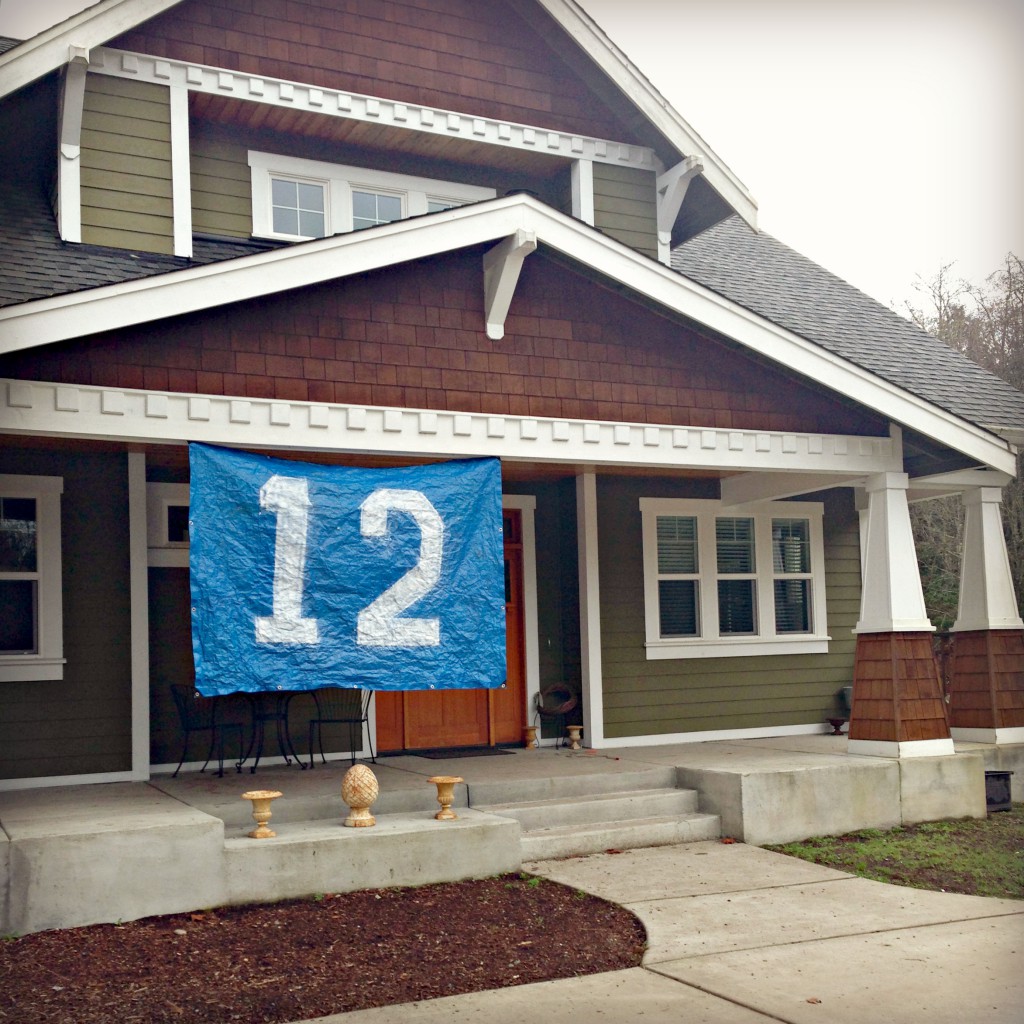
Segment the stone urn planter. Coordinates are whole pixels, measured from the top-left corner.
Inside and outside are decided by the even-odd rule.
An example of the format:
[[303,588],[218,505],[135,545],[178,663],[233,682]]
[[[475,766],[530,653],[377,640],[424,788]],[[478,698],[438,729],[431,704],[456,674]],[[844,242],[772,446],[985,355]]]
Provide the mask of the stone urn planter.
[[455,820],[458,816],[450,809],[454,799],[454,785],[464,781],[462,777],[446,776],[435,776],[428,779],[429,782],[435,784],[437,788],[437,799],[442,809],[433,816],[438,820]]
[[282,795],[281,791],[263,790],[255,790],[244,793],[241,798],[251,800],[253,808],[253,817],[257,825],[255,829],[247,833],[250,838],[259,839],[271,838],[276,836],[276,832],[270,829],[267,824],[271,817],[271,802]]

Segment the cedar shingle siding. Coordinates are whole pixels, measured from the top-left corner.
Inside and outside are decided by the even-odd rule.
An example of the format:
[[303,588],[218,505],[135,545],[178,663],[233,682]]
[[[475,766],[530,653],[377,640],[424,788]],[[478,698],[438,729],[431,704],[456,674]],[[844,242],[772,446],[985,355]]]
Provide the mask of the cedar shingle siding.
[[145,327],[106,334],[0,358],[0,374],[73,383],[297,400],[731,428],[882,434],[884,423],[740,352],[683,328],[536,254],[527,260],[501,343],[491,342],[483,332],[480,254],[472,250]]
[[562,34],[539,10],[537,24],[525,24],[510,4],[464,0],[418,0],[409,3],[351,0],[343,6],[306,0],[191,0],[111,42],[115,47],[321,86],[600,137],[630,141],[633,134],[598,105],[582,80],[558,57],[548,42],[569,45]]

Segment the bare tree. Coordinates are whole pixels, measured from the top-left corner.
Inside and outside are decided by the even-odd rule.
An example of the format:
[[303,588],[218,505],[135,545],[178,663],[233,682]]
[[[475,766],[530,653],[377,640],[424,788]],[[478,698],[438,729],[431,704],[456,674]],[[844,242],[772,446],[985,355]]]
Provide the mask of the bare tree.
[[[918,279],[915,287],[925,301],[920,308],[908,303],[906,309],[915,323],[1016,387],[1024,391],[1024,261],[1009,253],[1001,268],[988,277],[984,285],[976,286],[954,276],[952,264],[943,265],[931,280]],[[951,626],[956,617],[963,524],[963,511],[958,497],[919,502],[910,509],[927,608],[933,623],[941,629]],[[1024,455],[1018,457],[1017,476],[1003,491],[1003,523],[1018,605],[1024,610]]]

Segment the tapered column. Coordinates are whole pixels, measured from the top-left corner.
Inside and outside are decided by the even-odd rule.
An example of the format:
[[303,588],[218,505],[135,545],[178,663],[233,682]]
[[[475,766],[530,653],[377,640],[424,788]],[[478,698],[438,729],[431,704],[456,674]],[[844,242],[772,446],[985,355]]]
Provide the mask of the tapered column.
[[848,750],[853,753],[900,757],[953,753],[940,677],[931,642],[932,627],[926,613],[909,516],[906,474],[886,473],[869,478],[866,485],[868,502],[862,559],[863,574],[860,618],[856,627],[857,641]]
[[950,669],[950,722],[955,739],[993,743],[1024,743],[1024,625],[1018,612],[1000,512],[1001,490],[995,487],[979,487],[964,493],[965,518],[959,602]]

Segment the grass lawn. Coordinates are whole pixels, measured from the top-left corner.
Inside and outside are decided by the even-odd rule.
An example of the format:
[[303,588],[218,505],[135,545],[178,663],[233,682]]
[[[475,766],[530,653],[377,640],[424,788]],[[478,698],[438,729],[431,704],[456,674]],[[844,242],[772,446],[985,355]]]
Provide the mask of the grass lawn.
[[946,820],[887,830],[869,829],[844,835],[820,837],[766,848],[878,881],[926,889],[1024,900],[1024,804],[1017,803],[1008,811],[992,813],[985,819]]

